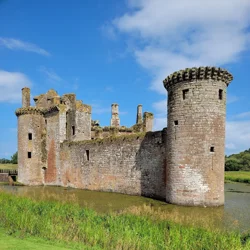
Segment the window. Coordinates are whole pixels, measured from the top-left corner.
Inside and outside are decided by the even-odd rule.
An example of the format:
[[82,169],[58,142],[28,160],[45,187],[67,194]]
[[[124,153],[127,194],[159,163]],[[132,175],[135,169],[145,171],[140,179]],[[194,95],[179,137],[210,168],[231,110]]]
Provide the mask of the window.
[[183,92],[183,100],[187,99],[188,95],[189,89],[185,89],[181,92]]
[[31,158],[32,155],[31,152],[28,152],[28,158]]
[[175,126],[178,126],[178,120],[175,120],[174,123]]
[[48,97],[47,101],[50,106],[52,104],[52,100],[49,98]]
[[87,161],[89,161],[89,150],[86,150]]
[[75,126],[72,126],[72,135],[75,135]]
[[169,92],[168,93],[168,104],[171,100],[172,102],[173,96],[173,92],[171,91]]
[[210,152],[216,152],[214,150],[214,146],[210,147]]
[[223,90],[221,89],[219,89],[219,100],[222,100],[223,98]]
[[28,133],[28,139],[31,140],[32,140],[32,133]]

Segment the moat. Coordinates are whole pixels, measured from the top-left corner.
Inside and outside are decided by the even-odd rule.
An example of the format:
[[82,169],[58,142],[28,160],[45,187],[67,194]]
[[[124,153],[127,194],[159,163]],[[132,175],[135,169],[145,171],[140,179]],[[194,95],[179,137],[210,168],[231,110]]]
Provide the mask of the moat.
[[129,211],[135,212],[145,209],[145,213],[149,210],[157,216],[162,217],[182,223],[196,225],[198,226],[203,225],[210,227],[222,228],[231,230],[238,229],[242,232],[249,230],[250,215],[249,211],[250,203],[250,185],[239,183],[227,183],[225,186],[225,206],[214,208],[188,207],[178,206],[167,204],[163,201],[159,201],[144,197],[132,196],[114,193],[99,192],[75,189],[58,187],[51,187],[5,186],[0,186],[0,189],[5,191],[39,200],[58,200],[66,202],[76,202],[83,206],[91,208],[99,212],[121,212],[125,209]]

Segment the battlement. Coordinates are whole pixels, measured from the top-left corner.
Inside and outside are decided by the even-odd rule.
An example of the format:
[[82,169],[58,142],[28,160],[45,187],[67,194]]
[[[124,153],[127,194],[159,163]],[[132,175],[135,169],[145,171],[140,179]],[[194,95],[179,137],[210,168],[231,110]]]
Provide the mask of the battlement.
[[228,86],[233,79],[233,77],[231,73],[224,69],[215,67],[200,67],[198,68],[195,67],[191,68],[185,68],[187,69],[177,71],[170,75],[164,80],[163,81],[164,87],[168,90],[171,85],[182,82],[199,80],[212,79],[216,81],[221,81],[225,82]]
[[34,107],[30,106],[28,107],[20,108],[15,111],[15,113],[17,117],[21,115],[31,114],[34,115],[43,115],[44,113],[44,109],[42,108]]

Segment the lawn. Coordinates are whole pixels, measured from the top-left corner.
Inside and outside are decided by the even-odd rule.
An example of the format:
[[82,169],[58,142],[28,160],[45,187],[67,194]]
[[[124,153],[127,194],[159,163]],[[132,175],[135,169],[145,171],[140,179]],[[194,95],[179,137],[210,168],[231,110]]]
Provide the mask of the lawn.
[[33,237],[25,237],[25,238],[18,236],[14,236],[16,237],[7,234],[4,230],[5,229],[0,228],[0,249],[3,250],[37,250],[52,250],[50,249],[57,250],[62,250],[73,249],[71,248],[67,248],[63,247],[63,244],[55,243],[53,245],[51,241],[49,242],[45,240]]
[[250,171],[226,171],[225,174],[225,180],[236,182],[250,183]]
[[13,169],[13,170],[18,168],[18,164],[0,164],[0,169]]

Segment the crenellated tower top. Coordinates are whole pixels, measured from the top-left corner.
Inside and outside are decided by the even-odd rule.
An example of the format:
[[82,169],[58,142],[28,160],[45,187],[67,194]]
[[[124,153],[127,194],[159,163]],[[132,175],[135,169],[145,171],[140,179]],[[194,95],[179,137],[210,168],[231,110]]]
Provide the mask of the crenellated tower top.
[[191,81],[199,80],[212,79],[217,81],[221,81],[225,82],[228,86],[233,79],[233,77],[231,73],[224,69],[215,67],[210,67],[206,66],[208,67],[203,67],[195,68],[197,67],[189,68],[184,69],[186,70],[181,70],[177,71],[170,75],[164,80],[163,81],[164,86],[167,90],[173,85],[180,82]]

